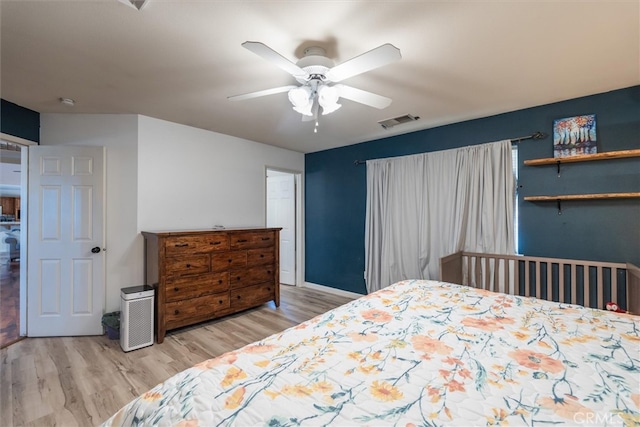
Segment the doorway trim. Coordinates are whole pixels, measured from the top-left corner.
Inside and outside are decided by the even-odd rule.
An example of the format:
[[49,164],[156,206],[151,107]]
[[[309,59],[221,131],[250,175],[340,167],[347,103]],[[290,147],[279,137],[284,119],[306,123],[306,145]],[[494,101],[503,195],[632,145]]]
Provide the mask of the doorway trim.
[[304,240],[303,231],[303,223],[304,219],[303,212],[303,198],[304,194],[303,187],[303,179],[302,181],[303,172],[279,167],[266,165],[264,172],[264,224],[266,224],[268,204],[267,185],[267,176],[269,170],[277,172],[285,173],[294,175],[295,189],[295,230],[296,234],[295,243],[295,281],[294,286],[299,287],[303,286],[304,282],[304,249],[303,244]]
[[20,222],[20,240],[21,244],[20,253],[20,277],[19,294],[20,304],[19,327],[19,336],[23,337],[27,335],[27,273],[28,259],[27,236],[28,210],[28,152],[29,146],[36,146],[40,143],[4,133],[0,133],[0,140],[16,144],[22,146],[20,154],[21,167],[20,188],[21,205]]
[[29,140],[15,136],[3,133],[0,133],[0,139],[1,139],[5,141],[17,144],[26,146],[35,145],[39,145],[39,143],[34,141]]

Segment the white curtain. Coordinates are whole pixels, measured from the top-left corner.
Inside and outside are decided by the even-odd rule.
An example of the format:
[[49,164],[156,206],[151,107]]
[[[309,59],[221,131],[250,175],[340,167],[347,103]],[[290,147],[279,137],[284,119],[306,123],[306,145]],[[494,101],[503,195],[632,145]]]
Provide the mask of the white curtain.
[[507,140],[498,142],[408,156],[367,161],[367,198],[365,228],[365,272],[367,291],[371,293],[398,281],[408,279],[439,279],[439,258],[460,250],[504,254],[514,254],[514,199],[515,181],[513,176],[511,143]]

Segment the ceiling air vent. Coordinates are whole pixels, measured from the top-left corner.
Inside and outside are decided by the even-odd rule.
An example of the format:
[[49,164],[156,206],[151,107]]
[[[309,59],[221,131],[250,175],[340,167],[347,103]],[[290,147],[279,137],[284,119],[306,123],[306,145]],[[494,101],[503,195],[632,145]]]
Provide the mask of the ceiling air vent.
[[384,129],[388,129],[398,125],[406,123],[417,120],[421,117],[408,114],[405,115],[383,120],[378,122]]

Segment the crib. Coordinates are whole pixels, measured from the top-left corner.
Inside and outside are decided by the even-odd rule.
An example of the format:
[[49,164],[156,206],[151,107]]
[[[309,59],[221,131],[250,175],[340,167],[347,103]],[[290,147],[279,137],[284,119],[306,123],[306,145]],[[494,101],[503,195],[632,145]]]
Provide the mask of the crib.
[[551,301],[581,305],[587,307],[604,309],[608,301],[616,302],[621,308],[635,314],[640,314],[640,268],[630,263],[616,263],[516,255],[490,254],[460,251],[440,259],[440,280],[487,290],[522,296],[530,296]]

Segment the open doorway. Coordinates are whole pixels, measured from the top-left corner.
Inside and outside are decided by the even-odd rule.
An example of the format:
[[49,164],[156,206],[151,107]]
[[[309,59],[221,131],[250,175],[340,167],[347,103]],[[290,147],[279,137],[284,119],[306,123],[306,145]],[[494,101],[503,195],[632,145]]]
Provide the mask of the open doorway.
[[25,209],[26,179],[24,168],[27,157],[27,146],[8,141],[3,136],[0,140],[0,348],[3,348],[18,340],[25,335],[24,315],[25,311],[23,298],[26,281],[26,238],[26,230],[22,227]]
[[280,283],[284,285],[299,285],[301,280],[301,224],[301,188],[300,184],[301,173],[272,168],[266,168],[266,227],[282,227],[280,234]]

